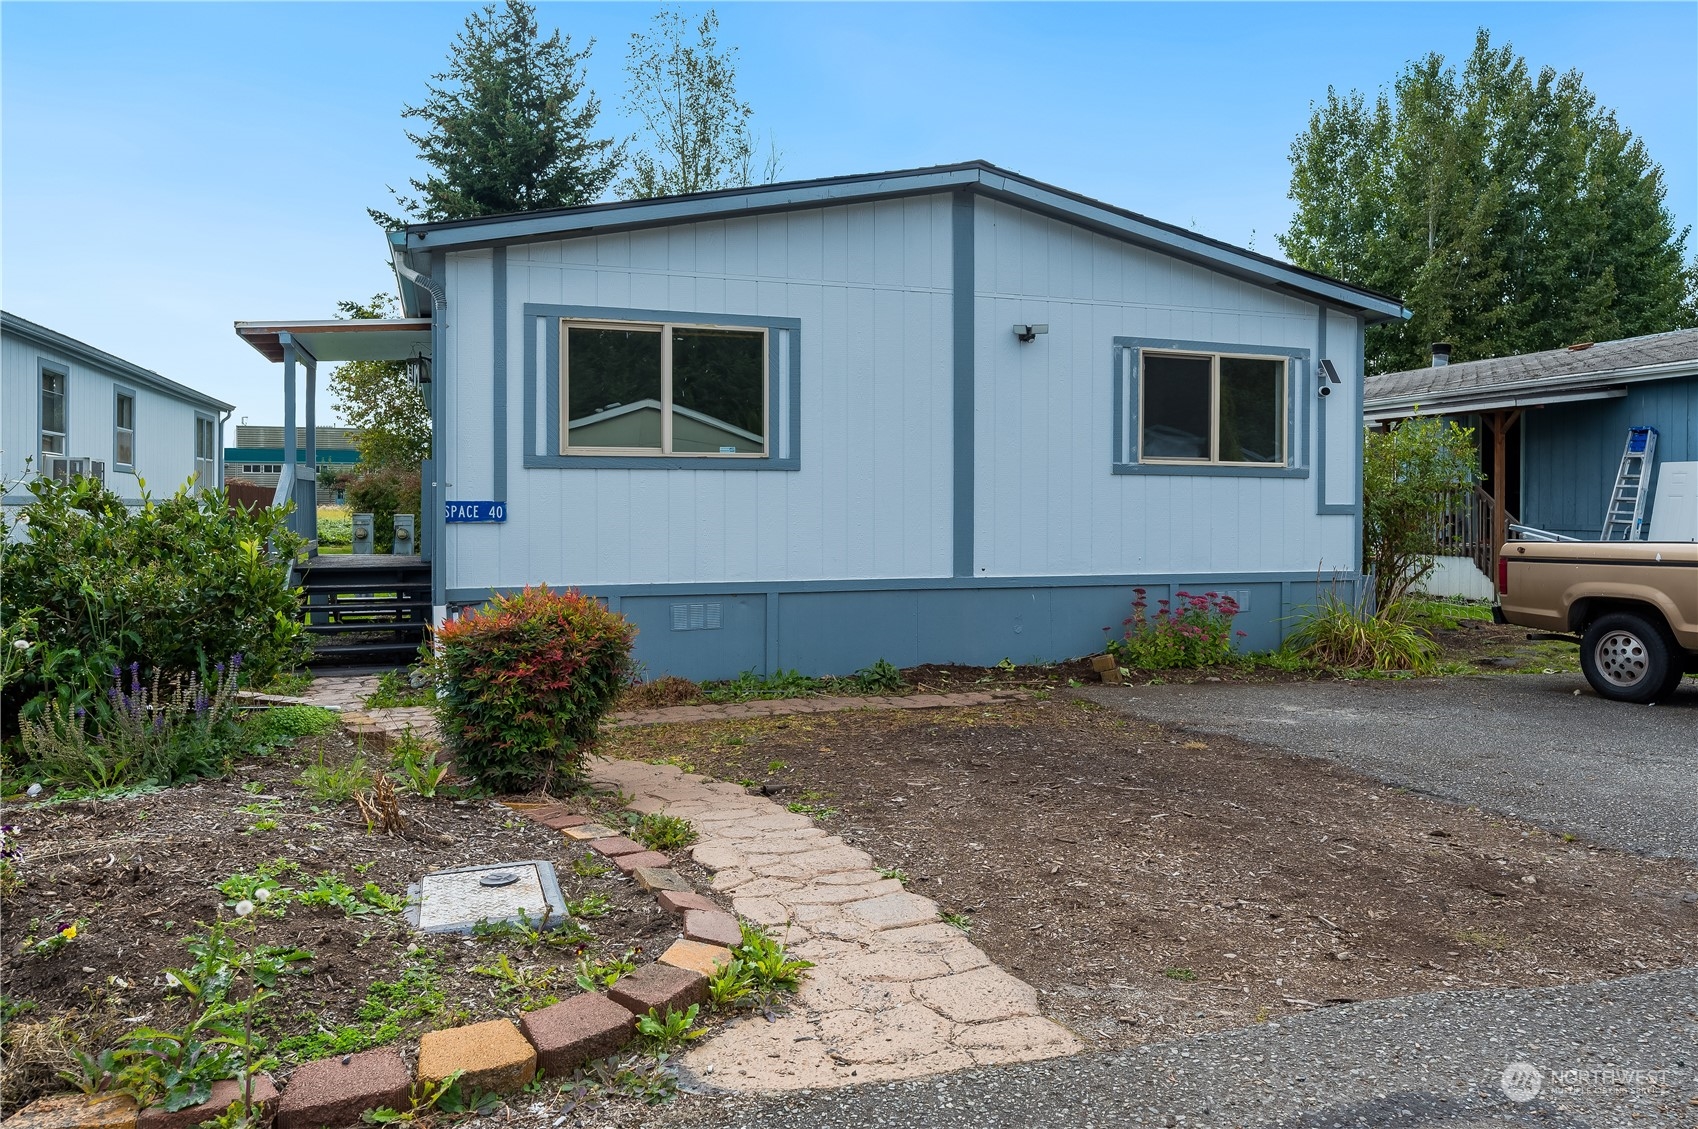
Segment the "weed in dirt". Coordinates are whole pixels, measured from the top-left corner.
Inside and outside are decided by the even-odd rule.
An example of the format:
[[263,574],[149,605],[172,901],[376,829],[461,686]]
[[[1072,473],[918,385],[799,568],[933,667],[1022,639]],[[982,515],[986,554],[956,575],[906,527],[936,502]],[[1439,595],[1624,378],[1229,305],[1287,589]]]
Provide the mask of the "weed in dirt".
[[494,962],[473,967],[472,972],[498,981],[497,992],[504,1003],[521,1011],[535,1010],[560,1002],[557,990],[573,982],[567,979],[566,970],[558,966],[533,968],[514,966],[506,953],[500,953]]
[[301,1016],[312,1023],[314,1030],[309,1034],[290,1036],[279,1041],[275,1051],[284,1062],[300,1063],[338,1055],[355,1053],[399,1039],[409,1025],[436,1018],[447,1012],[446,997],[439,980],[434,958],[416,949],[405,957],[406,966],[395,980],[372,982],[352,1023],[331,1029],[312,1016]]
[[803,972],[815,965],[810,961],[790,957],[784,944],[771,936],[762,927],[743,920],[740,924],[742,939],[732,950],[733,957],[744,965],[755,993],[764,994],[776,991],[795,992],[799,987]]
[[652,812],[642,815],[631,828],[632,836],[651,850],[660,851],[677,850],[696,842],[697,832],[688,819]]
[[357,754],[344,765],[328,765],[324,762],[322,748],[316,763],[306,766],[295,782],[319,802],[340,803],[347,801],[370,786],[372,782],[372,774],[363,756]]
[[907,684],[900,673],[899,669],[882,657],[872,664],[857,671],[851,678],[861,693],[880,695],[898,693],[907,688]]
[[369,709],[380,709],[425,706],[431,705],[436,699],[435,691],[426,674],[416,668],[411,668],[404,670],[390,670],[381,676],[376,690],[365,698],[365,706]]
[[1169,967],[1162,970],[1162,975],[1169,979],[1186,983],[1195,982],[1198,978],[1198,973],[1189,968],[1181,967]]
[[621,956],[602,959],[593,958],[586,955],[580,957],[573,970],[575,984],[584,991],[601,991],[616,984],[620,978],[635,971],[639,950],[629,948]]
[[784,699],[819,695],[830,686],[826,681],[801,675],[799,671],[781,669],[770,675],[762,676],[751,669],[743,671],[734,679],[704,683],[701,688],[702,697],[709,702],[722,704],[762,700]]
[[768,762],[767,773],[772,774],[788,770],[789,766],[785,761],[775,759]]
[[837,815],[837,810],[823,804],[812,804],[799,801],[795,801],[786,805],[787,810],[792,813],[805,815],[813,819],[820,820],[828,819]]
[[[559,948],[578,946],[593,939],[593,934],[571,918],[592,915],[575,914],[558,924],[551,924],[550,915],[546,914],[539,920],[534,920],[521,908],[518,921],[496,921],[480,920],[473,926],[473,937],[481,941],[513,943],[534,949],[544,946]],[[600,913],[593,916],[604,916],[608,911],[605,895],[590,895],[600,899]],[[569,903],[567,912],[571,913],[575,903]]]
[[907,887],[910,880],[904,869],[894,868],[880,868],[877,872],[880,879],[898,881],[902,886]]
[[242,786],[242,790],[251,795],[260,795],[264,793],[266,789],[266,782],[256,780],[246,782]]
[[607,875],[614,869],[611,865],[601,862],[592,856],[584,855],[574,859],[572,865],[573,873],[579,877],[592,879]]
[[567,911],[572,917],[587,920],[594,920],[606,917],[611,911],[612,903],[606,894],[592,892],[579,899],[567,901]]
[[676,1096],[678,1087],[676,1071],[668,1062],[668,1055],[663,1052],[655,1055],[641,1054],[612,1056],[585,1064],[560,1084],[558,1091],[560,1102],[558,1109],[561,1114],[568,1115],[583,1105],[610,1097],[620,1097],[652,1106],[668,1102]]
[[938,916],[939,921],[960,931],[964,934],[970,934],[973,926],[971,918],[966,914],[952,911],[940,910]]
[[683,1045],[698,1038],[706,1032],[695,1024],[700,1011],[699,1004],[691,1004],[683,1013],[669,1007],[663,1017],[652,1007],[646,1014],[637,1018],[637,1032],[653,1050],[669,1050]]
[[1495,952],[1504,950],[1508,943],[1506,937],[1501,933],[1489,931],[1467,930],[1458,930],[1454,935],[1457,941]]
[[419,741],[410,725],[398,740],[393,753],[394,770],[399,774],[400,782],[407,790],[424,799],[432,799],[436,797],[450,771],[450,766],[438,763],[436,746]]
[[333,872],[324,872],[314,878],[309,886],[295,895],[296,900],[307,906],[334,908],[342,911],[343,915],[350,918],[378,914],[398,914],[405,906],[405,897],[385,893],[376,883],[368,882],[357,890]]

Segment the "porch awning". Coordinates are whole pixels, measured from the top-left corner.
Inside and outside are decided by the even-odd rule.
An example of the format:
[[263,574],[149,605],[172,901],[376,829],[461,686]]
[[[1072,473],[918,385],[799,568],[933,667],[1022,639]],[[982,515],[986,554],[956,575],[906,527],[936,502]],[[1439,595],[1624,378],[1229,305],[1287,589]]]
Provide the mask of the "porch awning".
[[236,333],[270,361],[283,361],[282,334],[287,334],[319,362],[370,360],[407,360],[431,355],[431,320],[427,318],[353,319],[274,321],[240,321],[235,323]]

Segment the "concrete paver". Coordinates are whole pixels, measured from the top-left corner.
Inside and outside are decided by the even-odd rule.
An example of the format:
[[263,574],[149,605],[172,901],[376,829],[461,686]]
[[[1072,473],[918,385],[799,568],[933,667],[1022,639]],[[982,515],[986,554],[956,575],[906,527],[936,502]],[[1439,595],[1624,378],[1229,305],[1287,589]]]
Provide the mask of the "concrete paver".
[[714,873],[713,889],[729,898],[737,915],[766,926],[797,956],[815,962],[788,1014],[771,1023],[746,1023],[684,1052],[683,1067],[717,1088],[751,1092],[808,1090],[924,1076],[986,1064],[1016,1062],[1076,1053],[1082,1047],[1068,1031],[1037,1016],[1035,990],[996,966],[959,931],[939,922],[937,903],[880,877],[869,856],[765,798],[683,774],[672,766],[595,759],[589,767],[592,781],[642,800],[658,800],[669,814],[688,814],[700,836],[691,857]]

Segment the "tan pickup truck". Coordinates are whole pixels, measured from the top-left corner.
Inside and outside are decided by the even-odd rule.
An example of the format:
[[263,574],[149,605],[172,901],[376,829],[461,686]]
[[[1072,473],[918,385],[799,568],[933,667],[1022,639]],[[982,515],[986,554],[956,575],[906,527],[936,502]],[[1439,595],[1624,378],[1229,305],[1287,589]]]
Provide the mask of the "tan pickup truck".
[[1510,541],[1501,547],[1498,569],[1498,597],[1494,619],[1579,638],[1581,670],[1601,697],[1640,703],[1664,700],[1675,692],[1685,671],[1698,672],[1698,542],[1580,542]]

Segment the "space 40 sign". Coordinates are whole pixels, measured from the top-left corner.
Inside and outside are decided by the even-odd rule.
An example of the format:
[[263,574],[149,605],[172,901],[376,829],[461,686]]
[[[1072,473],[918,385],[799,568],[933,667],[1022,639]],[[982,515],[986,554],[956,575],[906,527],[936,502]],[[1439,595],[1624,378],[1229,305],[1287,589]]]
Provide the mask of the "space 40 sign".
[[507,519],[505,502],[489,501],[445,501],[445,520],[449,523],[501,523]]

